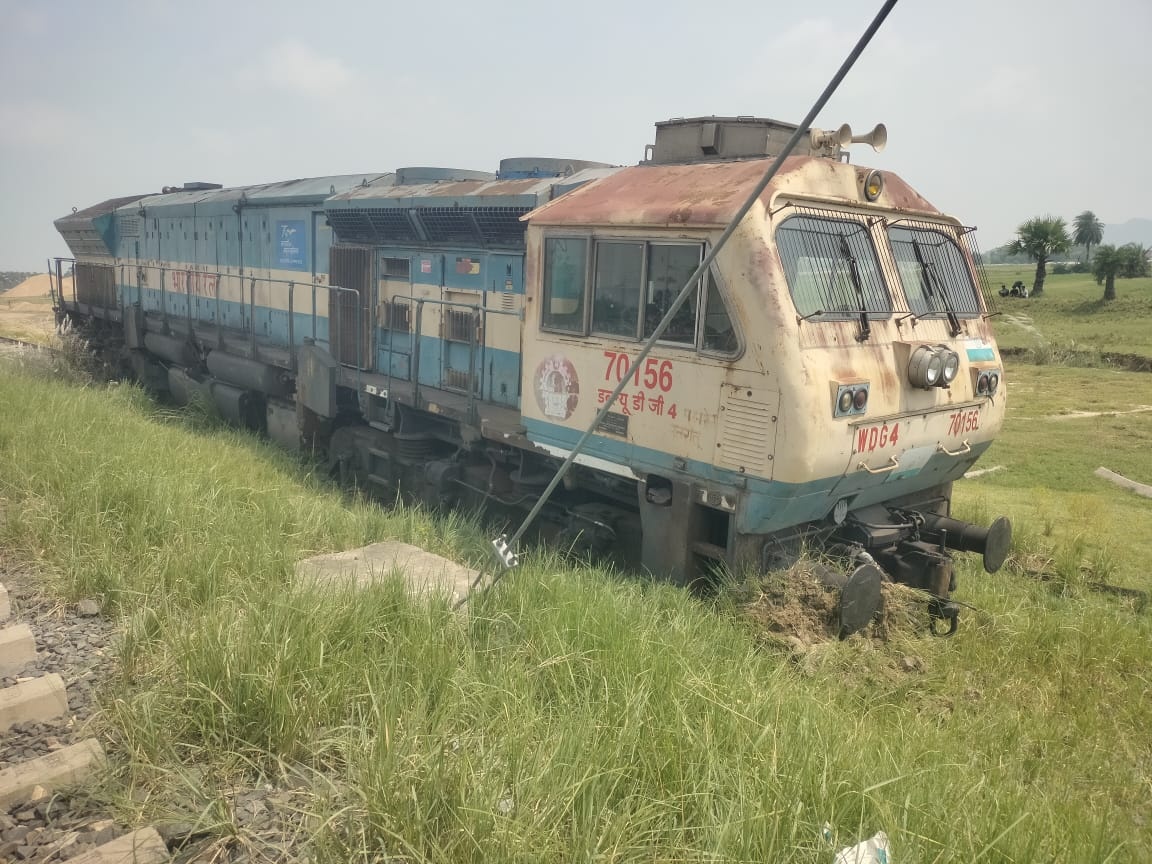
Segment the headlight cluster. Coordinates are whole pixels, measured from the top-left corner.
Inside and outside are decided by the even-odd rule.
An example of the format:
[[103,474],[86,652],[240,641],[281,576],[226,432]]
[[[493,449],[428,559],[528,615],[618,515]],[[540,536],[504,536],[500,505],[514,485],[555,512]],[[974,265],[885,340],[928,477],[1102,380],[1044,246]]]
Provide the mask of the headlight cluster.
[[840,385],[837,392],[834,417],[865,414],[869,397],[869,383],[864,383],[848,385]]
[[978,375],[975,388],[977,395],[988,396],[992,396],[996,394],[1000,381],[1000,374],[999,370],[993,369],[991,370],[981,370]]
[[908,378],[912,386],[925,389],[936,387],[950,387],[959,372],[960,359],[958,354],[944,345],[932,346],[922,346],[915,349],[910,358],[908,369]]

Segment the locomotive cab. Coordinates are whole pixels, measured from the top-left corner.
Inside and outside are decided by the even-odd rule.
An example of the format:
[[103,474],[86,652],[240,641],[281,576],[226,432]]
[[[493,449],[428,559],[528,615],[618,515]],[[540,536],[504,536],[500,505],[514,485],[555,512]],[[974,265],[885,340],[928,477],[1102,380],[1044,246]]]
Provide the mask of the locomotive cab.
[[[621,381],[629,382],[574,461],[636,483],[644,567],[686,583],[716,561],[736,567],[783,564],[805,540],[840,552],[850,560],[842,619],[850,631],[866,623],[879,600],[881,573],[931,593],[933,615],[954,620],[956,607],[946,601],[954,583],[950,550],[980,551],[990,571],[1002,564],[1012,535],[1006,519],[985,530],[950,518],[951,485],[987,448],[1004,419],[1002,373],[968,231],[933,207],[900,178],[827,157],[822,139],[807,155],[790,157],[713,262],[641,367],[631,362],[665,311],[770,164],[749,154],[695,153],[683,121],[671,121],[675,137],[658,138],[650,161],[580,188],[528,214],[522,417],[529,440],[555,457],[566,457]],[[725,140],[723,123],[699,122],[701,140]]]

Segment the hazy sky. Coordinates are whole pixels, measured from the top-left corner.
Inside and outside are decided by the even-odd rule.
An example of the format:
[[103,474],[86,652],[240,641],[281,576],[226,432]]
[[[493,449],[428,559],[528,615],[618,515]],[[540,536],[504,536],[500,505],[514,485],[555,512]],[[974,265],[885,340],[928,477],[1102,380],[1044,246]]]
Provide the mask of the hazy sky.
[[[634,165],[653,138],[653,122],[675,116],[750,114],[799,121],[880,5],[879,0],[654,2],[586,0],[582,2],[378,2],[218,0],[0,0],[0,269],[43,270],[47,256],[68,253],[51,220],[109,197],[148,192],[193,179],[236,185],[315,175],[380,171],[413,164],[492,170],[506,156],[560,156]],[[1005,242],[1022,219],[1048,212],[1070,218],[1087,208],[1112,225],[1152,213],[1152,0],[952,0],[901,0],[816,125],[889,126],[889,147],[881,154],[854,147],[853,161],[897,171],[936,206],[979,228],[984,249]]]

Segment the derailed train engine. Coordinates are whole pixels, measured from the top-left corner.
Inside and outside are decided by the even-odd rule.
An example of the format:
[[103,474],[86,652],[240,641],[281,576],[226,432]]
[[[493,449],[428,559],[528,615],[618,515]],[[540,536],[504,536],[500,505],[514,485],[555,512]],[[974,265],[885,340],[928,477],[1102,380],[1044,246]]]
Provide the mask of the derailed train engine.
[[621,381],[628,382],[543,513],[565,546],[614,550],[657,576],[688,583],[713,565],[772,567],[788,561],[804,543],[818,543],[844,558],[842,629],[857,630],[876,611],[883,576],[929,591],[932,616],[956,624],[951,549],[979,552],[989,572],[1000,568],[1011,540],[1007,519],[983,528],[950,518],[951,486],[990,444],[1004,417],[1002,370],[968,228],[939,212],[898,177],[845,162],[843,135],[813,135],[804,153],[789,157],[641,366],[632,360],[795,127],[754,117],[661,122],[645,162],[629,168],[551,159],[504,159],[497,175],[427,167],[227,189],[205,183],[108,201],[56,221],[75,256],[75,291],[58,298],[58,313],[85,325],[149,387],[185,402],[198,392],[234,421],[263,431],[282,444],[324,448],[335,472],[388,499],[401,492],[435,503],[480,502],[526,511]]

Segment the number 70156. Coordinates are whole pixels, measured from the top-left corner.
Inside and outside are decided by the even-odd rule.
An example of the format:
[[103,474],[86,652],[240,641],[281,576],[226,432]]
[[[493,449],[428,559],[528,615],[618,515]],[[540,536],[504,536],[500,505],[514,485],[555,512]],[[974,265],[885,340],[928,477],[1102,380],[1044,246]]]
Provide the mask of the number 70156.
[[666,393],[673,388],[673,370],[672,361],[648,357],[642,369],[639,365],[634,368],[629,355],[625,352],[603,351],[607,362],[604,380],[620,382],[630,375],[634,378],[634,386],[641,386],[649,390],[657,390]]

